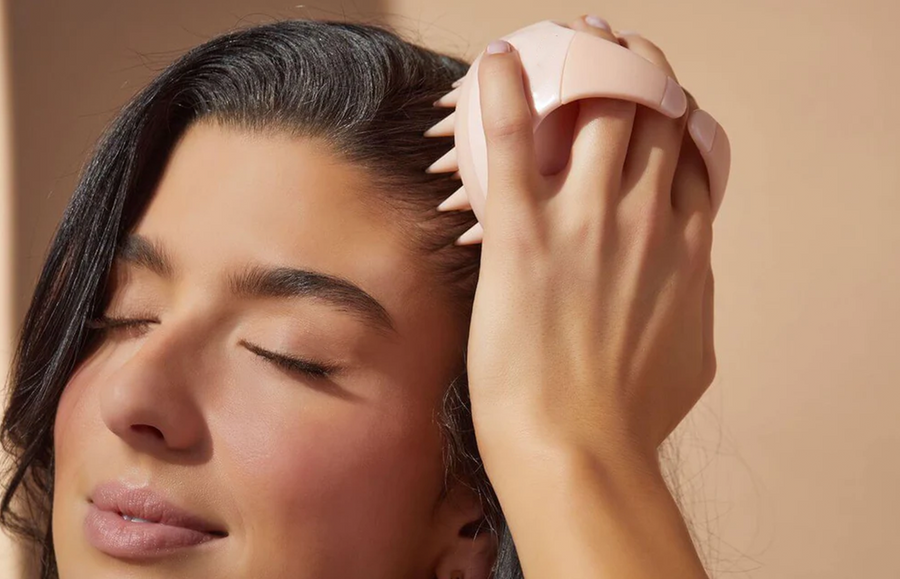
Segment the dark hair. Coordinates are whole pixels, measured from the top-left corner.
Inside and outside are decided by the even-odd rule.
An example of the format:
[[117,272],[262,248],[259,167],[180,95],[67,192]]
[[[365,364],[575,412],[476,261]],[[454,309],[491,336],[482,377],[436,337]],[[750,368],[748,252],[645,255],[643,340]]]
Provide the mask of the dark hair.
[[[53,479],[53,425],[61,391],[92,341],[84,322],[101,312],[106,281],[117,246],[147,205],[173,145],[190,124],[204,117],[251,131],[274,131],[321,139],[344,159],[368,168],[379,193],[377,199],[409,217],[408,241],[424,258],[460,315],[470,315],[480,260],[480,246],[454,246],[453,240],[476,222],[472,212],[438,212],[435,207],[461,185],[447,174],[426,174],[425,169],[453,146],[453,138],[425,138],[421,134],[451,111],[432,106],[470,66],[467,62],[412,44],[385,27],[370,24],[293,19],[234,31],[195,47],[166,68],[125,106],[105,131],[82,173],[50,246],[25,319],[14,356],[8,405],[2,425],[2,444],[13,458],[0,508],[0,524],[34,545],[42,579],[58,577],[51,530]],[[461,375],[448,386],[439,420],[444,436],[445,494],[451,477],[476,489],[487,514],[482,525],[497,535],[499,548],[494,570],[495,579],[522,578],[520,565],[499,504],[481,466],[473,431],[462,347]]]

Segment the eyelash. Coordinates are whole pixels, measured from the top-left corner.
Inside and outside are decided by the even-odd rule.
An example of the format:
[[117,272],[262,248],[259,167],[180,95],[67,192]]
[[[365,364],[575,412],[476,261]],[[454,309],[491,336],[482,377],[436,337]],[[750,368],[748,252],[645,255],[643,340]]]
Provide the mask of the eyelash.
[[[241,339],[240,344],[252,352],[277,366],[290,372],[299,374],[307,378],[320,379],[328,379],[339,370],[337,366],[325,363],[304,360],[265,350]],[[156,321],[144,319],[135,319],[101,316],[87,321],[86,326],[93,332],[102,334],[117,330],[143,328]]]

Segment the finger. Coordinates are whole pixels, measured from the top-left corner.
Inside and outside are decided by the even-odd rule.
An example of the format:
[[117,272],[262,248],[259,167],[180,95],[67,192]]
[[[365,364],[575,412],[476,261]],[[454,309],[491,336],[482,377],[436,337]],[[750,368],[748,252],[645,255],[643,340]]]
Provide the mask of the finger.
[[[637,106],[634,102],[620,99],[604,98],[592,98],[578,101],[579,110],[575,125],[569,168],[566,179],[571,179],[579,184],[577,190],[584,193],[585,198],[579,199],[579,206],[587,209],[596,204],[606,204],[619,198],[623,166],[627,155],[634,117]],[[599,37],[610,42],[617,43],[616,37],[611,33],[608,23],[596,16],[588,15],[575,20],[569,25],[572,29]]]
[[696,213],[710,214],[703,217],[711,220],[711,211],[710,185],[706,163],[693,137],[689,132],[685,131],[682,136],[681,149],[671,191],[673,210],[685,221],[691,220]]
[[[623,171],[623,194],[628,195],[633,191],[642,196],[656,197],[656,206],[671,208],[671,189],[678,161],[687,115],[672,119],[646,107],[639,106],[636,111],[629,149]],[[625,46],[665,71],[667,75],[676,80],[675,74],[662,51],[650,41],[640,36],[630,34],[619,39]],[[642,205],[647,199],[640,199]]]
[[729,139],[721,125],[710,115],[703,110],[697,109],[691,114],[688,125],[689,131],[703,158],[708,172],[708,177],[712,215],[713,220],[720,209],[727,184],[731,161],[731,151]]
[[[491,43],[479,61],[478,77],[480,90],[480,102],[488,159],[488,192],[486,202],[488,207],[500,205],[514,211],[509,205],[528,201],[529,194],[537,189],[535,185],[539,180],[534,144],[532,108],[524,86],[524,78],[518,53],[510,44],[501,39]],[[486,209],[486,219],[492,211]]]
[[667,58],[662,50],[650,40],[633,31],[616,31],[614,34],[620,45],[631,50],[637,54],[663,70],[670,77],[677,82],[677,77]]
[[612,32],[611,26],[604,18],[594,15],[583,15],[568,24],[571,29],[581,32],[585,32],[597,36],[614,43],[617,43],[617,38]]
[[[672,189],[673,208],[687,217],[695,211],[705,211],[708,205],[711,212],[711,219],[714,220],[721,206],[730,168],[730,143],[724,129],[705,111],[701,110],[696,100],[688,90],[683,89],[688,101],[687,112],[687,133],[691,138],[691,142],[683,141]],[[703,189],[686,185],[691,182],[706,184]],[[702,168],[697,162],[698,153],[703,163]],[[687,158],[689,163],[685,164]]]
[[683,88],[683,90],[687,99],[688,103],[687,111],[689,112],[697,109],[699,106],[696,100],[693,96],[688,90]]

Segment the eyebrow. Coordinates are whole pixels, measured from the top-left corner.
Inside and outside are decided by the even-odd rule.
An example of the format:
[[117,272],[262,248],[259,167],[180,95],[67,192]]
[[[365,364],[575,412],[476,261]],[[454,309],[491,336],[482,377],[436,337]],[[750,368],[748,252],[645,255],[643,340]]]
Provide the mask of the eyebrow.
[[[238,272],[229,273],[227,280],[229,289],[233,295],[244,298],[301,298],[322,300],[334,309],[357,317],[368,327],[378,332],[396,334],[396,327],[390,315],[381,303],[357,285],[344,278],[310,270],[281,266],[272,267],[252,264]],[[176,277],[175,261],[161,243],[138,234],[129,234],[120,245],[115,256],[116,261],[146,269],[165,279],[170,280]]]

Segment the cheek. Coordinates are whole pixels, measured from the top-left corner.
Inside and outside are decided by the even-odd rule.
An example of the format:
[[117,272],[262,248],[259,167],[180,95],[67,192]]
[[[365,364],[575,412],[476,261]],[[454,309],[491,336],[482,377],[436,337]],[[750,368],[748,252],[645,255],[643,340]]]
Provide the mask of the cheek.
[[72,374],[61,395],[56,411],[53,433],[54,473],[54,488],[52,498],[52,521],[54,548],[60,568],[76,568],[96,563],[82,538],[81,529],[86,504],[84,497],[93,479],[91,465],[115,463],[108,447],[102,444],[105,427],[100,416],[97,389],[92,387],[98,379],[98,367],[82,365]]
[[410,526],[425,522],[439,490],[443,473],[439,433],[425,399],[420,403],[393,396],[376,396],[360,401],[345,401],[319,394],[314,397],[300,396],[304,403],[273,404],[271,400],[254,403],[244,398],[241,405],[216,429],[220,434],[220,449],[227,446],[227,454],[220,457],[228,480],[247,533],[267,538],[277,534],[283,544],[288,536],[291,542],[328,536],[335,547],[342,545],[341,536],[362,545],[380,545],[396,540],[397,533],[409,534]]
[[[99,405],[95,399],[96,390],[88,387],[97,380],[97,366],[87,364],[79,367],[72,374],[61,395],[56,411],[53,434],[55,470],[58,475],[85,458],[78,455],[88,452],[97,445],[84,444],[97,429],[103,427],[99,414]],[[62,482],[71,478],[57,476]]]

